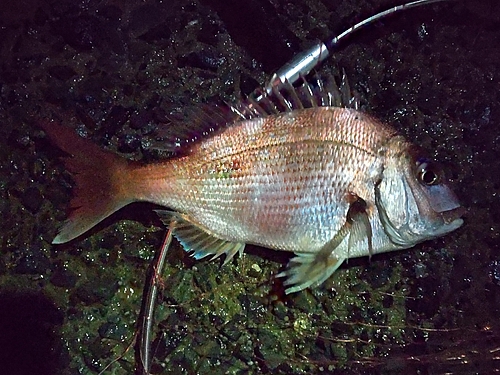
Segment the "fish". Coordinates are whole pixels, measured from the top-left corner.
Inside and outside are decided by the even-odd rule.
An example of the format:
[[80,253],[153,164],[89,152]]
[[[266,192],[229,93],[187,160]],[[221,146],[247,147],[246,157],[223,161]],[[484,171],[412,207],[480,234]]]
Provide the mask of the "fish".
[[390,126],[361,111],[344,82],[338,87],[333,80],[314,78],[312,82],[304,79],[298,87],[289,84],[269,93],[264,90],[236,104],[207,111],[195,121],[210,130],[194,142],[175,143],[176,153],[171,157],[152,163],[133,161],[101,148],[76,134],[71,128],[51,120],[41,121],[39,125],[55,145],[69,155],[64,158],[65,168],[72,174],[76,186],[69,205],[70,213],[53,240],[53,244],[65,243],[79,237],[114,212],[133,202],[150,202],[166,208],[156,211],[166,225],[170,226],[184,249],[197,259],[225,256],[224,265],[237,254],[242,255],[246,244],[294,253],[286,269],[276,276],[284,278],[287,294],[319,286],[333,274],[345,260],[413,247],[418,243],[450,233],[462,225],[464,211],[441,169],[417,147],[406,140]]

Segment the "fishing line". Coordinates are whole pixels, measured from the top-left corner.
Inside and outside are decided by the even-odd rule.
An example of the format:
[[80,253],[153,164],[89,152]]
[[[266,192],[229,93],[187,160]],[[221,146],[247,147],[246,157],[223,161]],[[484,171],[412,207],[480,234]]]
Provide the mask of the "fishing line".
[[339,34],[315,45],[307,50],[297,55],[291,60],[280,68],[277,72],[273,74],[269,82],[264,89],[270,95],[274,90],[279,89],[286,82],[293,84],[306,75],[328,57],[332,54],[334,49],[338,48],[339,44],[349,36],[358,30],[368,25],[389,15],[397,13],[403,10],[434,3],[453,0],[418,0],[408,3],[392,7],[384,11],[378,13],[358,23]]

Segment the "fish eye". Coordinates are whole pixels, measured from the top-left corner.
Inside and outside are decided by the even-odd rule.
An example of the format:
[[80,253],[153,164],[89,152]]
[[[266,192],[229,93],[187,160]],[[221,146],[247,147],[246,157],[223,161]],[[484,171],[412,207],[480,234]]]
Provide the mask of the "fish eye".
[[432,164],[425,160],[417,162],[417,176],[419,181],[424,184],[428,186],[435,185],[439,183],[439,173]]

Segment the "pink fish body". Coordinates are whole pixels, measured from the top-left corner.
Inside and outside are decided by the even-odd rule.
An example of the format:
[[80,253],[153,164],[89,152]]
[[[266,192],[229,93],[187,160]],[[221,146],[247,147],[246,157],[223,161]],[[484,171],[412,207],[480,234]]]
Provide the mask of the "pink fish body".
[[286,277],[287,293],[322,284],[346,259],[412,247],[417,243],[446,234],[461,226],[463,210],[441,174],[428,160],[419,156],[411,145],[389,127],[355,109],[330,106],[314,106],[237,120],[183,150],[182,155],[154,164],[131,162],[99,148],[74,134],[71,130],[55,123],[43,123],[42,127],[60,148],[73,156],[66,159],[67,168],[74,173],[77,191],[71,203],[73,211],[53,242],[62,243],[74,239],[123,206],[134,201],[149,201],[169,208],[159,213],[166,223],[174,227],[174,232],[184,248],[198,258],[226,254],[226,263],[248,243],[296,253],[288,269],[279,275]]

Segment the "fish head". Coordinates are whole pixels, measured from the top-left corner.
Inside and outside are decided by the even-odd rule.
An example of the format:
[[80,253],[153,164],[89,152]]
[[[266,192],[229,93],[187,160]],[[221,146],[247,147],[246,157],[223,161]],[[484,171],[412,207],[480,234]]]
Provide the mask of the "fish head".
[[385,162],[381,180],[377,184],[375,192],[376,204],[384,230],[391,242],[400,248],[411,247],[417,243],[444,235],[456,229],[462,225],[463,221],[462,216],[466,212],[449,186],[444,174],[437,164],[426,158],[418,151],[401,137],[397,136],[390,140],[385,151]]

